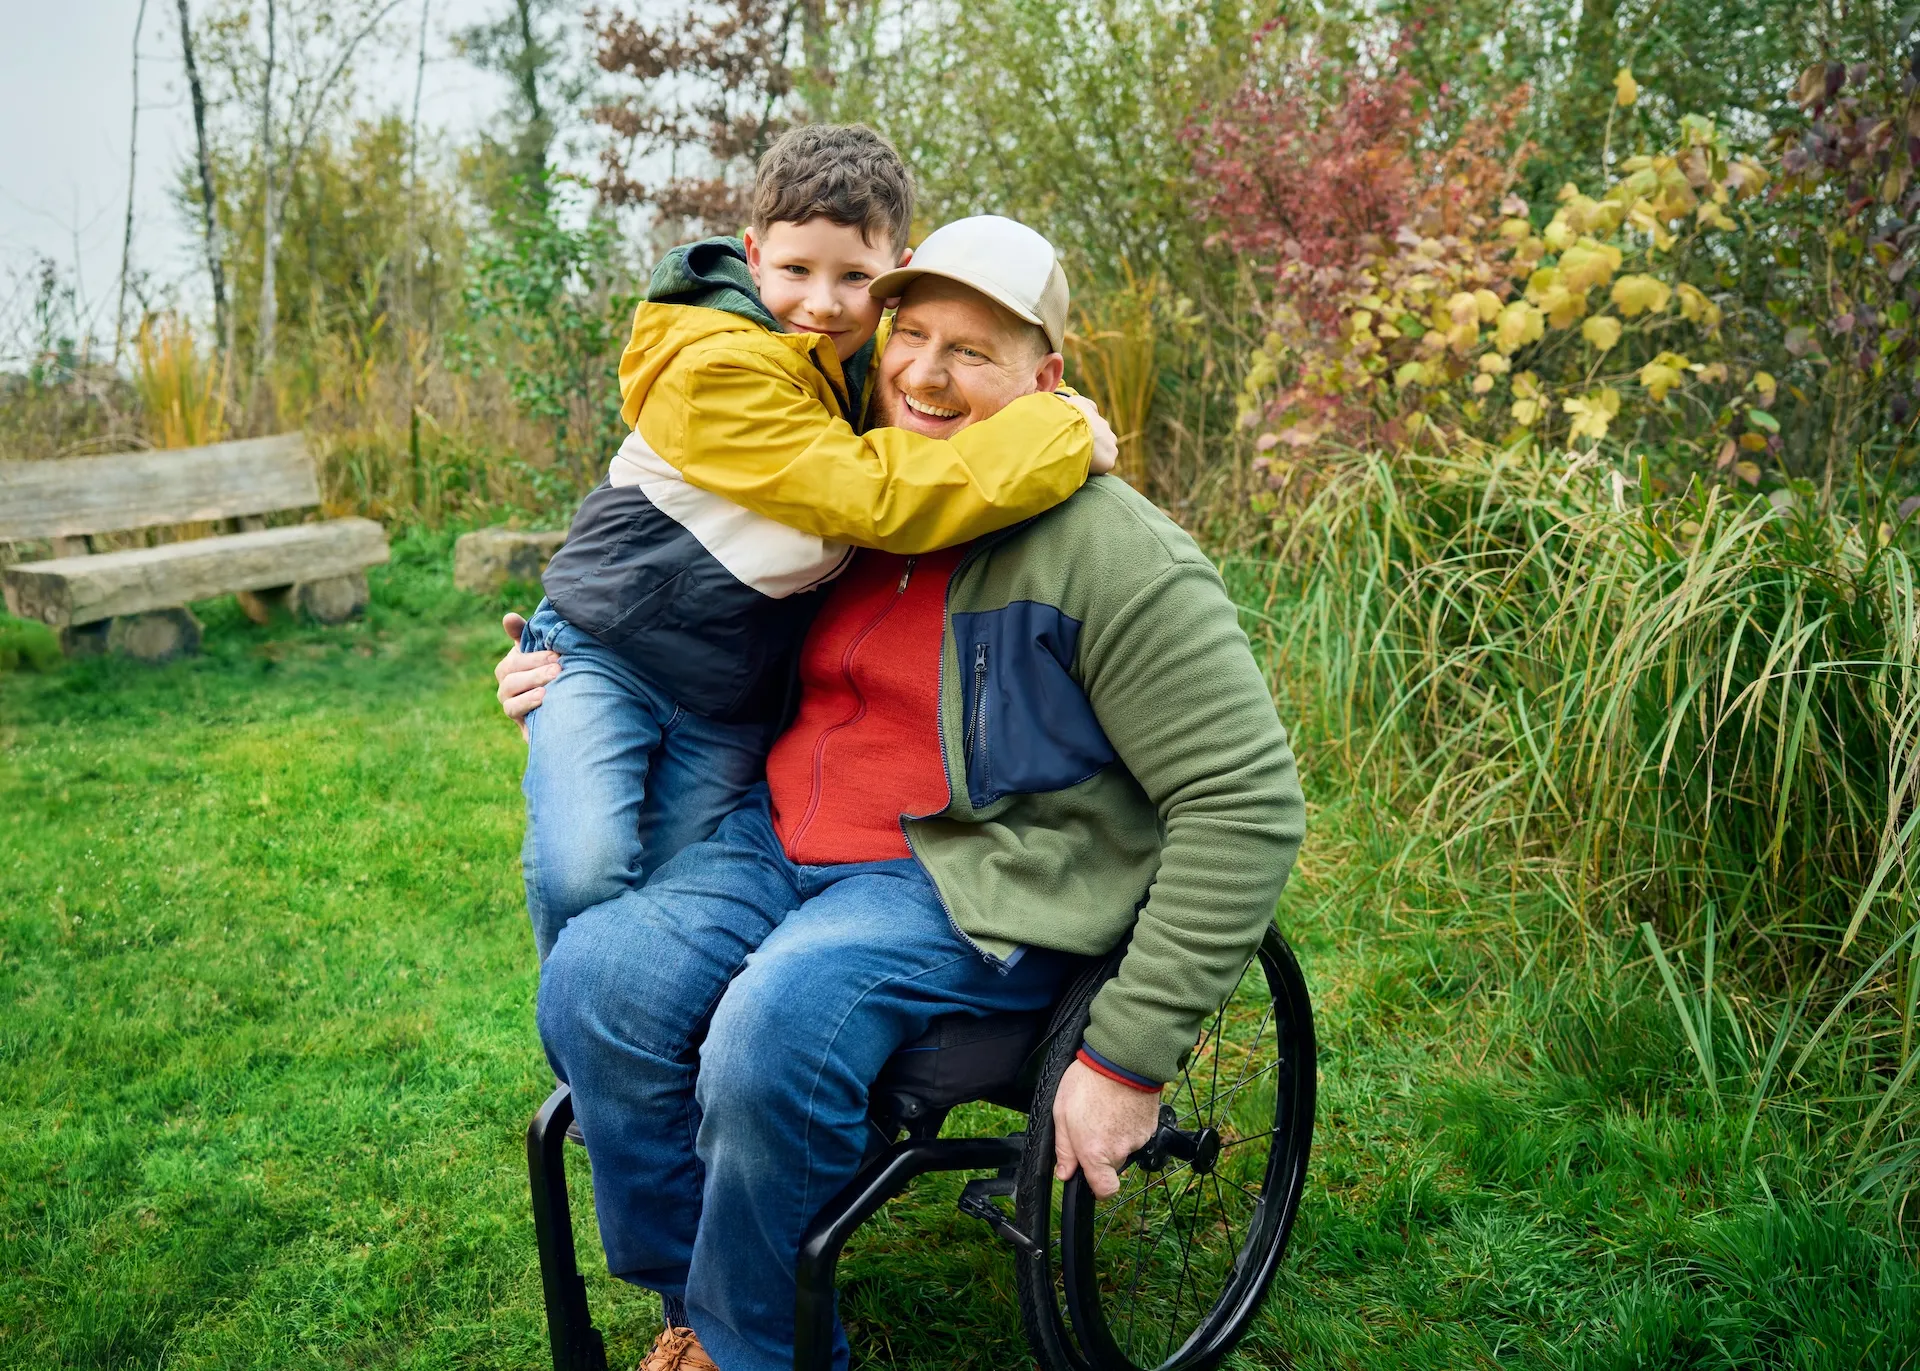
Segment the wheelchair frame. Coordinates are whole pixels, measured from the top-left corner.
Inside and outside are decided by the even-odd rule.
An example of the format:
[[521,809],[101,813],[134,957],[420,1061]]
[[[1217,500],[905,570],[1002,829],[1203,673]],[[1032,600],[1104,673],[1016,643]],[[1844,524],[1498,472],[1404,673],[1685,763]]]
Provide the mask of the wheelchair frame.
[[[802,1240],[797,1266],[795,1371],[831,1371],[837,1266],[846,1241],[869,1218],[923,1174],[947,1171],[995,1170],[1010,1173],[1024,1155],[1024,1136],[995,1138],[905,1137],[873,1156],[813,1221]],[[592,1323],[574,1240],[565,1166],[565,1150],[574,1116],[570,1089],[562,1084],[549,1096],[528,1127],[527,1145],[532,1201],[544,1299],[555,1371],[608,1371],[604,1339]],[[963,1198],[965,1212],[984,1217]]]

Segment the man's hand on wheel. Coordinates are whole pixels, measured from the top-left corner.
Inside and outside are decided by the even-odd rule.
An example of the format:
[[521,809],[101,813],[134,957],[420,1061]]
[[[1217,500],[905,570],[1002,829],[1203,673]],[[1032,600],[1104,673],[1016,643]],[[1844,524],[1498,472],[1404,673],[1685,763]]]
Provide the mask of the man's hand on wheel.
[[1094,403],[1082,395],[1060,396],[1080,410],[1086,417],[1093,436],[1094,450],[1089,475],[1105,474],[1113,470],[1118,455],[1116,434]]
[[517,613],[503,615],[502,627],[515,646],[496,665],[497,697],[506,715],[517,723],[524,739],[527,735],[526,716],[544,700],[544,686],[560,673],[560,656],[551,650],[529,653],[520,650],[519,644],[526,620]]
[[1118,1168],[1132,1153],[1148,1142],[1157,1128],[1160,1094],[1117,1082],[1076,1061],[1068,1067],[1055,1094],[1053,1109],[1056,1151],[1055,1178],[1067,1180],[1079,1169],[1097,1197],[1108,1198],[1119,1190]]

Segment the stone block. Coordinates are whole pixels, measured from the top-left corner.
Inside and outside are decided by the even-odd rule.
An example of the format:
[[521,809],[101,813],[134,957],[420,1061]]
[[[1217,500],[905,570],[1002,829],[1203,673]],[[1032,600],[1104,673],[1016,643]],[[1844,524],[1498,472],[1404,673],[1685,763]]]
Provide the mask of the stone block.
[[481,595],[495,594],[510,581],[537,583],[550,559],[566,539],[565,530],[535,531],[488,528],[465,534],[456,541],[454,560],[454,580],[457,587]]

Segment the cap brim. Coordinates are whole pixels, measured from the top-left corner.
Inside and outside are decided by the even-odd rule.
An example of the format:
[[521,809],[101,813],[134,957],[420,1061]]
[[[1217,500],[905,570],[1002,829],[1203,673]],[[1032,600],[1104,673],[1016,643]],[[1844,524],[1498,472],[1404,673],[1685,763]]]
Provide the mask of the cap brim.
[[870,295],[883,300],[901,295],[913,281],[925,276],[936,276],[965,285],[981,293],[1022,320],[1040,328],[1047,335],[1050,346],[1057,351],[1062,342],[1052,338],[1043,320],[1033,311],[1012,298],[998,285],[957,269],[908,265],[886,273],[874,279],[869,285]]

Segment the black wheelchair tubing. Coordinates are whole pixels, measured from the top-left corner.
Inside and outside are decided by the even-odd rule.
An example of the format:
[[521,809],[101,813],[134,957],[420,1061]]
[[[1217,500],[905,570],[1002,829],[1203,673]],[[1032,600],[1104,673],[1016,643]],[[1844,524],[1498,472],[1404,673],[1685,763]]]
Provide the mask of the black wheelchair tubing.
[[[1066,1000],[1037,1086],[1016,1196],[1015,1221],[1039,1248],[1036,1256],[1019,1259],[1016,1273],[1022,1315],[1033,1350],[1047,1371],[1129,1371],[1138,1366],[1109,1333],[1098,1295],[1093,1249],[1094,1196],[1078,1176],[1062,1189],[1059,1258],[1067,1310],[1063,1312],[1052,1278],[1052,1098],[1060,1078],[1076,1055],[1093,996],[1115,965],[1111,962],[1077,981]],[[1266,978],[1275,1020],[1276,1114],[1285,1106],[1284,1126],[1274,1134],[1258,1209],[1227,1286],[1215,1295],[1184,1342],[1160,1366],[1169,1371],[1207,1371],[1226,1356],[1256,1316],[1284,1253],[1300,1203],[1309,1156],[1316,1087],[1311,1002],[1294,956],[1277,929],[1270,929],[1256,957]]]

